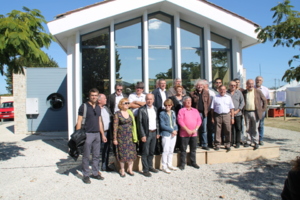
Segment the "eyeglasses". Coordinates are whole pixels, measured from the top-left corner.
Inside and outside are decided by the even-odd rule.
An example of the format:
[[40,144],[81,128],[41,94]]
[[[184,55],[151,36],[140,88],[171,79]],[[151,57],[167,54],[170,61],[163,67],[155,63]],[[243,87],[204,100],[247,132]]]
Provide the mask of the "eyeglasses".
[[232,86],[237,86],[235,85],[229,85]]
[[218,83],[223,83],[221,82],[215,82]]
[[172,107],[172,105],[163,105],[166,107]]
[[135,89],[145,89],[142,87],[138,87]]
[[116,89],[116,91],[122,91],[124,89]]
[[129,102],[124,102],[123,105],[129,105],[131,103]]

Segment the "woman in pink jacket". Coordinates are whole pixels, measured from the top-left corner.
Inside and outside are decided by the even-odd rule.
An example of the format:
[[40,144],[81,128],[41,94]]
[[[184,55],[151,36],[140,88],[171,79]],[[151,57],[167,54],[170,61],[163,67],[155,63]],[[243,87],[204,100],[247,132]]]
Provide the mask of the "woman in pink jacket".
[[181,162],[179,169],[184,170],[186,162],[186,153],[187,145],[190,145],[190,157],[191,163],[192,164],[190,165],[197,169],[201,168],[197,165],[196,160],[197,139],[197,135],[199,127],[200,127],[202,122],[199,113],[197,109],[191,107],[192,103],[191,97],[187,96],[182,99],[184,100],[183,101],[184,107],[180,109],[178,115],[177,119],[180,126],[181,148],[181,154],[180,158]]

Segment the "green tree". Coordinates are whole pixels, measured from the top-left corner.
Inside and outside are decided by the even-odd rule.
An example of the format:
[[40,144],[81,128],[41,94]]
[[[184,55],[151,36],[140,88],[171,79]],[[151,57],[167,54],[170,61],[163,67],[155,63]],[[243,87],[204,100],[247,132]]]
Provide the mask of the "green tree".
[[[22,57],[17,58],[15,61],[19,67],[20,66],[21,66],[29,68],[30,67],[59,67],[57,62],[50,57],[46,54],[48,58],[49,61],[47,62],[41,63],[37,60],[35,61],[33,60],[30,62]],[[5,82],[6,80],[7,87],[6,85],[6,90],[11,94],[13,94],[13,70],[12,68],[8,68],[6,72],[4,72],[4,74],[6,77]]]
[[[258,32],[257,38],[264,43],[267,41],[274,41],[273,47],[282,46],[297,48],[299,48],[300,42],[300,12],[296,11],[297,10],[292,10],[294,6],[290,5],[290,0],[285,0],[284,2],[279,4],[271,9],[271,11],[274,11],[273,20],[274,18],[273,25],[264,27],[264,28],[260,27],[255,30]],[[290,68],[283,74],[282,80],[289,82],[295,79],[300,82],[300,68],[299,61],[300,55],[294,55],[291,60],[287,61]],[[297,63],[295,67],[291,65]]]
[[4,71],[4,67],[7,66],[7,73],[24,73],[23,70],[22,62],[18,62],[18,58],[22,57],[22,59],[28,63],[32,62],[40,64],[49,62],[49,58],[46,54],[41,48],[48,48],[54,39],[52,35],[45,32],[43,25],[46,21],[40,11],[36,9],[31,10],[26,7],[23,7],[24,12],[16,10],[11,11],[6,17],[4,15],[0,15],[0,72],[3,76]]

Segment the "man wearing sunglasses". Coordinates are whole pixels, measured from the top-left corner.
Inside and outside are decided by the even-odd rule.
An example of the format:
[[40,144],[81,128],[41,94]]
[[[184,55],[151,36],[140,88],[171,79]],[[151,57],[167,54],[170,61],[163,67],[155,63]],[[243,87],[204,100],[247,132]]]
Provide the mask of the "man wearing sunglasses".
[[[82,168],[83,178],[83,182],[87,184],[91,184],[90,178],[101,180],[105,179],[99,174],[100,147],[101,139],[100,135],[101,133],[103,143],[107,143],[107,139],[105,136],[101,116],[101,112],[100,108],[97,104],[98,94],[99,96],[99,92],[95,87],[89,91],[89,101],[85,103],[87,108],[86,113],[86,117],[84,126],[86,133],[86,140],[83,149]],[[82,104],[79,109],[78,114],[78,118],[76,126],[76,130],[82,129],[81,128],[83,118],[84,108],[84,104]],[[92,149],[92,175],[90,176],[89,161],[91,151]]]
[[118,106],[119,102],[122,98],[127,98],[128,96],[127,94],[123,93],[123,87],[122,83],[116,83],[115,86],[115,92],[112,94],[108,96],[108,101],[107,105],[110,109],[113,114],[119,110]]

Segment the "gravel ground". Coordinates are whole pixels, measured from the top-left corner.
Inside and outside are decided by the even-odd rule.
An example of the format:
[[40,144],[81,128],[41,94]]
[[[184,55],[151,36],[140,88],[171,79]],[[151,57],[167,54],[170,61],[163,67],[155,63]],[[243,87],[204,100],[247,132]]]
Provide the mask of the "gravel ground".
[[282,190],[284,181],[290,168],[290,161],[300,154],[300,132],[296,132],[268,127],[265,127],[265,142],[274,143],[281,146],[279,158],[266,160],[264,159],[239,163],[231,163],[207,165],[201,165],[199,170],[187,166],[184,171],[176,171],[169,174],[161,172],[154,174],[151,178],[147,178],[136,172],[134,177],[127,176],[123,179],[116,173],[103,172],[104,181],[100,181],[91,179],[92,183],[88,185],[81,182],[81,158],[76,162],[69,158],[66,152],[67,148],[67,140],[59,134],[23,135],[14,135],[12,131],[14,122],[10,122],[0,125],[0,168],[1,172],[0,185],[0,199],[88,199],[201,199],[281,199],[280,194]]

